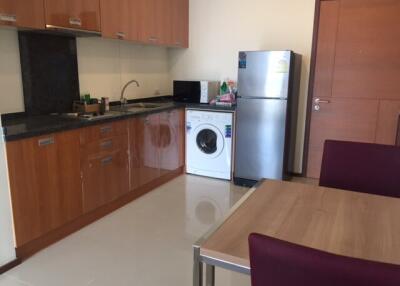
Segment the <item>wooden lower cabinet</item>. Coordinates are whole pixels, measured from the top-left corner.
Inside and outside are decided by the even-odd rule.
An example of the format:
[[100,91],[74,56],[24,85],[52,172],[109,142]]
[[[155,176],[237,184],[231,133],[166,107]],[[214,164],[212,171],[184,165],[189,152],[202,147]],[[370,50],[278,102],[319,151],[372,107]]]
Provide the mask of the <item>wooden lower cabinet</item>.
[[82,171],[83,200],[84,212],[89,212],[109,203],[125,194],[129,192],[129,161],[127,149],[121,149],[112,152],[90,156],[83,162]]
[[112,122],[75,130],[8,142],[6,144],[17,253],[21,257],[26,257],[118,208],[182,173],[184,161],[184,109],[179,109],[166,112],[157,113],[146,116]]
[[131,191],[144,186],[165,175],[171,173],[184,166],[184,150],[185,146],[184,125],[184,109],[176,109],[171,111],[154,114],[143,117],[135,118],[130,121],[130,139]]
[[69,131],[60,133],[10,142],[6,144],[14,222],[16,243],[17,247],[35,239],[60,226],[82,215],[82,195],[80,173],[80,156],[79,131]]
[[128,121],[123,120],[110,123],[98,125],[83,129],[80,134],[81,152],[83,199],[84,212],[87,213],[111,202],[129,192],[129,169],[128,134]]
[[160,174],[163,175],[175,170],[183,166],[184,141],[184,114],[183,110],[173,110],[168,112],[164,112],[160,114],[160,141],[159,145],[160,155]]

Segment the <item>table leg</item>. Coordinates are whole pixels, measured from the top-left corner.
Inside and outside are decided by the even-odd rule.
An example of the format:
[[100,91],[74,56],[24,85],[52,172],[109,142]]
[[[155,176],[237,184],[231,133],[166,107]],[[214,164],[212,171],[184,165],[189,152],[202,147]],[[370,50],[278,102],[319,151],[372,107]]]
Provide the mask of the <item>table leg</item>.
[[215,266],[206,264],[206,286],[215,286]]
[[193,286],[203,286],[203,263],[201,262],[200,255],[200,247],[195,246],[193,247],[194,255],[193,274]]

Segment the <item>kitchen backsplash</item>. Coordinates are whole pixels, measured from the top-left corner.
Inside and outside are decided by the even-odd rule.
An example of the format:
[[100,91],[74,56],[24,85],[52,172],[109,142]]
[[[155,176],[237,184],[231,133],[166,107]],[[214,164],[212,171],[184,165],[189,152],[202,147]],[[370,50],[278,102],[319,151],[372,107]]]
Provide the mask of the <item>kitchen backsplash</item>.
[[[126,92],[126,98],[152,97],[157,93],[161,95],[171,94],[172,87],[170,82],[168,60],[168,50],[164,48],[145,46],[98,38],[77,38],[80,89],[81,93],[89,93],[94,97],[108,97],[112,100],[119,100],[121,87],[132,78],[140,82],[140,88],[130,87]],[[13,29],[0,29],[0,113],[17,112],[23,112],[24,108],[20,61],[17,31]]]

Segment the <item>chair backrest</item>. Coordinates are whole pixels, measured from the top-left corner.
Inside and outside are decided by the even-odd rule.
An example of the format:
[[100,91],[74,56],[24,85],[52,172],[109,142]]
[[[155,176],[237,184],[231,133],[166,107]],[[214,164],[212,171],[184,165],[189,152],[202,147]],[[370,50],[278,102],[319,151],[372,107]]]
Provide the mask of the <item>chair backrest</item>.
[[319,184],[321,186],[344,189],[359,192],[396,197],[400,197],[400,147],[375,144],[350,142],[327,140],[325,143]]
[[368,261],[336,255],[301,246],[269,237],[257,234],[251,234],[249,238],[252,286],[349,286],[400,286],[400,266],[389,264]]

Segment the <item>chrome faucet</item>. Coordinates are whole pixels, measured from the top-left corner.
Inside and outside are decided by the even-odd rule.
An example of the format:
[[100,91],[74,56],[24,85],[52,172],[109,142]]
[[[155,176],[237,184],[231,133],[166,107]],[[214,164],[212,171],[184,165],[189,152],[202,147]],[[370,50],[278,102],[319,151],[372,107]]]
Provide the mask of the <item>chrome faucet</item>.
[[125,91],[130,84],[134,83],[138,86],[136,87],[140,87],[140,86],[137,80],[132,80],[128,82],[127,82],[122,89],[121,94],[120,100],[121,104],[121,107],[125,106],[127,104],[127,100],[124,96]]

